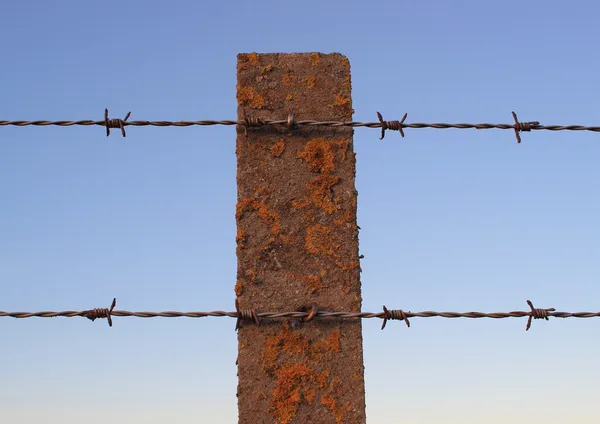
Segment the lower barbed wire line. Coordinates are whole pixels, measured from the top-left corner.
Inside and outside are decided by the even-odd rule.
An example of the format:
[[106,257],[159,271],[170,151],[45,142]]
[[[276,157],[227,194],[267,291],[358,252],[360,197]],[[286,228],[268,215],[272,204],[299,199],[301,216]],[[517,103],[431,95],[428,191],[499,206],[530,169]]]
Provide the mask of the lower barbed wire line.
[[[169,127],[212,126],[216,125],[229,126],[239,126],[243,127],[247,125],[247,121],[231,120],[210,120],[188,121],[147,121],[138,120],[134,121],[122,121],[123,127],[132,126],[139,127],[144,126]],[[469,123],[416,123],[402,123],[401,128],[421,129],[425,128],[440,129],[493,129],[514,130],[515,124]],[[73,121],[49,121],[45,120],[27,121],[22,120],[16,121],[0,120],[0,126],[15,126],[19,127],[30,126],[106,126],[106,121],[83,120]],[[352,127],[382,128],[382,122],[336,121],[299,120],[293,123],[297,126]],[[568,125],[530,125],[530,130],[569,131],[583,131],[600,132],[600,126]],[[287,125],[289,120],[262,120],[259,126],[278,125]]]

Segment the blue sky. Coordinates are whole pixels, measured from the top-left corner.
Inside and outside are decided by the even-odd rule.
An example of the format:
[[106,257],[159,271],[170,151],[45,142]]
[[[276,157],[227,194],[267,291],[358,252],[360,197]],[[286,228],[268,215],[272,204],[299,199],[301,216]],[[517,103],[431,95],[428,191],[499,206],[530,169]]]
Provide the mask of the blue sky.
[[[236,54],[252,52],[341,52],[351,60],[355,120],[374,121],[376,110],[393,120],[408,112],[408,122],[512,122],[511,109],[524,121],[537,120],[544,124],[599,125],[598,80],[600,61],[594,52],[600,36],[597,2],[371,1],[289,2],[23,1],[4,4],[0,20],[2,47],[0,119],[103,119],[104,107],[115,117],[146,120],[235,119]],[[381,305],[408,310],[491,311],[528,310],[525,300],[564,311],[599,311],[600,167],[600,134],[579,132],[526,132],[518,146],[511,131],[407,129],[405,139],[391,132],[380,142],[378,130],[356,129],[355,138],[363,292],[363,310],[380,311]],[[127,139],[116,133],[107,138],[103,127],[1,127],[0,132],[0,311],[104,308],[117,296],[117,310],[232,310],[236,269],[235,244],[235,131],[232,127],[128,128]],[[115,318],[115,324],[63,318],[17,320],[3,317],[0,321],[0,423],[91,423],[236,422],[236,339],[231,319],[151,319]],[[410,329],[394,321],[382,332],[378,320],[363,321],[368,422],[525,423],[591,422],[600,412],[595,393],[599,377],[598,319],[536,321],[526,334],[525,319],[489,320],[414,319]]]

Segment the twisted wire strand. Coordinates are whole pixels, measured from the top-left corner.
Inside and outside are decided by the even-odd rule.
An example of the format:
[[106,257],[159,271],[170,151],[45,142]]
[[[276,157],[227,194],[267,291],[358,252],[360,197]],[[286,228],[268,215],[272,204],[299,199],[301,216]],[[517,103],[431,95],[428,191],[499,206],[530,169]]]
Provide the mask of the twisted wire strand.
[[[413,312],[401,310],[389,310],[384,306],[383,312],[351,312],[318,310],[316,305],[307,310],[280,312],[259,312],[250,309],[242,310],[236,303],[236,311],[183,312],[175,311],[153,312],[134,312],[123,310],[112,310],[108,313],[106,309],[98,315],[91,314],[96,318],[112,317],[163,318],[176,318],[183,317],[192,318],[215,317],[228,317],[237,319],[236,330],[240,327],[242,321],[253,321],[256,325],[260,325],[260,319],[294,318],[301,319],[307,322],[314,318],[335,319],[363,319],[378,318],[384,320],[383,329],[387,320],[403,320],[410,327],[409,319],[414,317],[425,318],[437,317],[448,318],[487,318],[496,319],[529,317],[526,330],[530,328],[532,319],[543,319],[548,320],[549,317],[564,318],[591,318],[600,317],[600,312],[565,312],[557,311],[553,308],[546,309],[534,308],[530,301],[527,301],[531,311],[492,312],[488,313],[482,312],[447,312],[429,311]],[[86,317],[90,319],[90,311],[97,311],[98,309],[93,310],[73,311],[8,312],[0,311],[0,317],[10,317],[20,319],[36,317],[46,318],[63,317]]]
[[[112,310],[111,315],[116,317],[157,318],[155,317],[170,318],[185,317],[192,318],[215,317],[224,317],[237,318],[239,314],[235,311],[223,311],[219,310],[204,312],[181,312],[177,311],[149,312],[144,311],[136,312],[121,310]],[[495,319],[527,317],[532,315],[530,311],[493,312],[489,313],[481,312],[445,312],[429,311],[413,312],[403,311],[407,318],[417,317],[422,318],[440,317],[445,318],[490,318]],[[87,317],[88,311],[72,311],[11,312],[0,311],[0,317],[10,317],[20,319],[36,317],[46,318],[63,317]],[[356,319],[385,318],[385,312],[340,312],[319,310],[315,317],[327,318]],[[288,311],[290,312],[257,312],[258,318],[272,319],[283,318],[302,318],[310,316],[310,312]],[[547,317],[568,318],[591,318],[600,317],[600,312],[566,312],[556,311],[547,313]]]
[[[144,126],[167,127],[213,126],[217,125],[226,126],[233,126],[238,125],[242,127],[247,127],[247,121],[227,120],[170,121],[122,121],[123,127],[132,126],[140,127]],[[477,129],[481,130],[492,129],[515,130],[515,124],[471,123],[399,123],[397,128],[404,128],[421,129],[425,128],[442,129]],[[350,127],[383,128],[393,130],[398,130],[389,124],[396,121],[378,122],[298,120],[294,122],[294,126]],[[41,120],[29,121],[19,120],[12,121],[0,120],[0,126],[15,126],[19,127],[30,126],[107,126],[105,121],[84,120],[70,121],[53,121]],[[529,125],[530,130],[569,131],[583,131],[600,132],[600,126],[568,125],[538,125]],[[284,120],[261,120],[258,124],[249,125],[253,127],[276,125],[288,126],[289,122],[287,118]]]

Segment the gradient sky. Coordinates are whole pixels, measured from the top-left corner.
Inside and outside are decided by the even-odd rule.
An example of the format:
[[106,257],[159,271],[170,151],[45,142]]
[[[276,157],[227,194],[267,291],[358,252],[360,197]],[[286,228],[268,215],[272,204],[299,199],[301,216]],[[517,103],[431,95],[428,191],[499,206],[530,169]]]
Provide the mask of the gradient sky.
[[[0,120],[53,120],[101,119],[107,106],[112,116],[144,120],[236,119],[236,54],[252,52],[341,52],[351,60],[355,120],[373,121],[378,110],[389,120],[408,112],[408,122],[512,122],[511,109],[524,121],[537,120],[544,124],[600,125],[597,1],[485,1],[306,1],[198,2],[186,1],[6,1],[0,14],[1,64]],[[380,142],[378,130],[356,129],[355,138],[363,293],[363,311],[380,311],[382,305],[408,310],[485,311],[527,310],[526,300],[562,311],[599,311],[600,134],[562,131],[525,133],[519,146],[511,131],[407,129],[405,139],[391,132]],[[232,127],[130,128],[126,139],[117,132],[107,138],[103,127],[0,127],[0,311],[77,310],[108,306],[115,296],[118,310],[233,310],[235,275],[235,131]],[[148,320],[117,317],[111,329],[104,320],[92,323],[82,318],[24,319],[0,318],[0,422],[15,424],[237,422],[235,320],[221,318]],[[363,321],[368,423],[530,423],[595,423],[600,413],[597,393],[600,376],[600,319],[536,320],[526,334],[526,319],[485,320],[413,319],[411,329],[395,321],[380,332],[380,320]]]

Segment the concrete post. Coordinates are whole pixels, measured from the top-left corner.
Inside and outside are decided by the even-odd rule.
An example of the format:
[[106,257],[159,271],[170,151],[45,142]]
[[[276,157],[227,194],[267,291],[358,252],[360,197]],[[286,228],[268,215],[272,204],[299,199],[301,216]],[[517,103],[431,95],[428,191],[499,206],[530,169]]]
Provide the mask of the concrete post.
[[[292,311],[317,305],[320,310],[361,311],[360,267],[358,255],[357,194],[355,187],[355,154],[353,150],[353,130],[349,128],[302,127],[291,130],[285,126],[238,129],[236,149],[237,161],[238,202],[236,207],[238,272],[235,291],[241,308],[262,311]],[[250,321],[243,322],[238,334],[238,398],[239,424],[270,423],[365,423],[364,373],[361,326],[360,320],[327,320],[318,318],[308,322],[296,319],[264,321],[258,326]],[[350,66],[347,58],[339,54],[252,54],[238,55],[238,118],[287,119],[289,112],[294,112],[296,120],[352,120]]]

